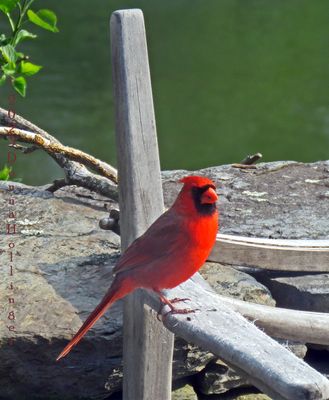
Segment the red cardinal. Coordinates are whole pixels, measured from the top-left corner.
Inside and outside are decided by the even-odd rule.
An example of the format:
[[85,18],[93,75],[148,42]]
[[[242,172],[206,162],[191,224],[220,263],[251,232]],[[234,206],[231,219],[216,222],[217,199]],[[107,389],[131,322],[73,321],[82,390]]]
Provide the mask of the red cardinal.
[[205,262],[214,244],[218,228],[218,212],[216,208],[217,196],[214,183],[207,178],[196,176],[189,176],[180,180],[184,185],[172,207],[159,217],[144,234],[134,241],[120,258],[113,270],[116,275],[111,286],[100,303],[90,315],[73,338],[59,355],[57,360],[67,355],[70,351],[114,302],[139,288],[151,289],[159,295],[161,302],[168,305],[173,313],[184,313],[188,311],[176,309],[169,300],[164,297],[160,290],[173,288],[190,278]]

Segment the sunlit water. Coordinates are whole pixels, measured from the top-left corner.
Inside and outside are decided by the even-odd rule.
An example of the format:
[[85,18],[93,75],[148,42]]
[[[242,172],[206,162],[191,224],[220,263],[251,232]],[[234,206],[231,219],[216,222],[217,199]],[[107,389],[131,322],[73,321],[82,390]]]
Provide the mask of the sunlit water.
[[[54,9],[58,16],[60,33],[54,34],[32,28],[40,34],[38,40],[21,48],[31,54],[33,63],[44,65],[44,69],[36,76],[29,79],[28,97],[17,102],[17,112],[53,134],[65,144],[76,147],[115,165],[114,125],[108,23],[111,12],[118,8],[141,7],[145,14],[162,169],[186,168],[191,169],[239,161],[248,153],[262,152],[265,161],[288,159],[311,161],[329,158],[329,5],[327,0],[265,0],[199,0],[103,1],[72,0],[65,2],[42,0],[35,3],[38,7]],[[15,172],[27,183],[36,184],[46,183],[61,175],[60,169],[42,151],[27,155],[18,154]],[[1,166],[5,161],[7,145],[0,141]],[[1,88],[1,107],[7,107],[7,91]],[[1,27],[5,20],[1,14]]]

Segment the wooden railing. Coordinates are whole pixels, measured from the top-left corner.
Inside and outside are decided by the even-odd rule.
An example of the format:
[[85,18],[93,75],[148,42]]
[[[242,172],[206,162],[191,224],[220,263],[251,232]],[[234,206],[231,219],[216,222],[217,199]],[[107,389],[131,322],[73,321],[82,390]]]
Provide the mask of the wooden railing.
[[264,269],[288,271],[329,272],[329,240],[299,240],[277,239],[255,238],[218,234],[215,246],[210,256],[210,260],[227,264],[252,266]]
[[[264,306],[252,305],[221,297],[214,293],[197,273],[193,278],[165,294],[170,297],[190,298],[189,307],[199,310],[194,314],[184,315],[168,315],[161,324],[154,316],[161,305],[154,294],[139,290],[127,299],[124,312],[124,382],[123,391],[125,400],[169,400],[171,395],[171,364],[173,348],[173,333],[215,354],[260,389],[275,399],[329,399],[329,381],[323,376],[259,329],[255,324],[259,325],[274,336],[300,340],[298,329],[303,325],[311,342],[328,344],[325,328],[328,324],[328,315],[288,311]],[[160,169],[143,15],[140,10],[123,10],[114,12],[111,18],[111,32],[113,76],[116,111],[116,126],[120,195],[120,223],[123,249],[146,229],[163,210]],[[270,241],[263,239],[241,238],[220,234],[211,259],[230,264],[253,265],[261,268],[294,269],[301,266],[304,271],[328,271],[328,242],[314,242]],[[291,324],[287,329],[281,323],[283,317]],[[254,321],[249,322],[241,314]]]

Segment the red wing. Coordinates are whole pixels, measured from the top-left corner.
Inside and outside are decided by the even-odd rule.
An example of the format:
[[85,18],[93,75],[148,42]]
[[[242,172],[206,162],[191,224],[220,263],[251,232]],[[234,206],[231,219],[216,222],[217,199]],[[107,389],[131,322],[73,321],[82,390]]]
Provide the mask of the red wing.
[[183,225],[181,219],[173,210],[169,210],[156,220],[145,233],[134,241],[120,258],[113,270],[116,273],[134,269],[148,264],[158,259],[174,253],[179,248],[183,246],[189,240],[186,234],[186,230]]

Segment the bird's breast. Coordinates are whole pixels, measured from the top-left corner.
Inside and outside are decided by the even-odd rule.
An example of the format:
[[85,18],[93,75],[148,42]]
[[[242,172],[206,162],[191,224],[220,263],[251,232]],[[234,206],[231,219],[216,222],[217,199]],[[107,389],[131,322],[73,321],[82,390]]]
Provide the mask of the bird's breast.
[[189,221],[188,225],[184,230],[185,240],[178,253],[174,255],[171,262],[166,269],[166,274],[162,279],[163,288],[172,288],[187,280],[198,271],[207,259],[215,242],[218,226],[217,218],[216,220],[208,221],[210,220],[205,218],[197,221]]

